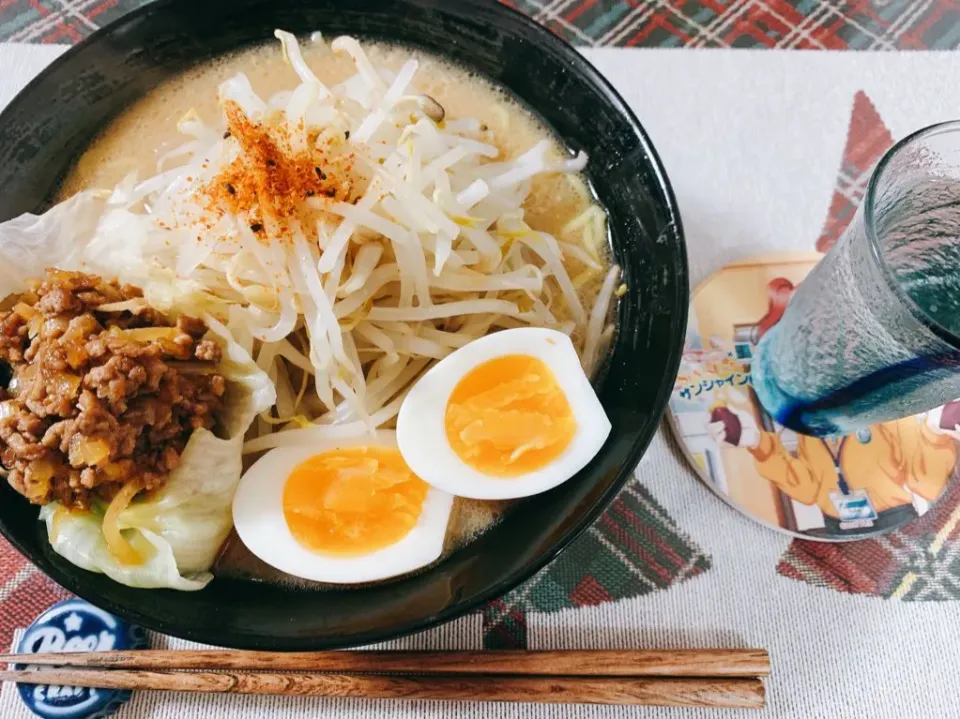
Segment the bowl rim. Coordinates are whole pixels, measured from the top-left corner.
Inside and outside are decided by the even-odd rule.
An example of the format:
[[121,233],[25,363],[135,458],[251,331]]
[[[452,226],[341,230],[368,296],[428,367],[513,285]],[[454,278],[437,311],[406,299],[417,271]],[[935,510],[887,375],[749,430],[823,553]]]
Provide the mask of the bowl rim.
[[[310,637],[288,637],[270,640],[270,649],[286,651],[347,648],[388,641],[432,628],[463,616],[516,588],[552,562],[593,524],[633,476],[639,462],[656,434],[656,429],[647,437],[638,434],[612,482],[568,529],[563,531],[550,548],[519,569],[503,577],[486,590],[469,598],[455,601],[437,613],[398,624],[388,630],[371,630],[329,639]],[[552,45],[552,51],[567,62],[572,69],[590,82],[629,124],[649,165],[653,180],[664,196],[668,229],[672,226],[678,248],[677,265],[677,298],[682,309],[674,316],[675,339],[667,354],[665,363],[669,376],[675,376],[679,369],[688,318],[689,266],[681,217],[676,197],[661,160],[646,131],[628,104],[608,80],[574,46],[518,9],[498,1],[482,0],[445,0],[439,7],[459,6],[497,13],[515,25],[524,26],[538,36],[538,43]],[[214,631],[182,628],[144,612],[97,596],[86,583],[67,574],[55,578],[40,568],[32,552],[0,523],[0,532],[35,569],[73,594],[125,620],[155,631],[191,641],[247,649],[264,649],[264,643],[252,634],[232,635],[227,645],[222,644],[224,637]],[[0,124],[51,73],[72,60],[77,53],[149,13],[160,12],[184,0],[156,0],[131,11],[108,23],[62,53],[32,78],[0,112]],[[655,396],[650,413],[660,426],[671,392],[670,384],[662,383]]]

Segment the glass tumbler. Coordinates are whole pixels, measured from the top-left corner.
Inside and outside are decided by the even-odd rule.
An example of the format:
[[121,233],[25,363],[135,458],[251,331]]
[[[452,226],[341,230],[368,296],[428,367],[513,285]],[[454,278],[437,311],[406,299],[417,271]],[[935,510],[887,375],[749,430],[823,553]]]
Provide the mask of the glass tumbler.
[[751,366],[753,386],[762,405],[779,423],[798,432],[818,436],[849,434],[870,425],[923,412],[960,397],[960,121],[928,127],[902,140],[884,156],[873,171],[865,195],[849,228],[801,284],[780,321],[761,338]]

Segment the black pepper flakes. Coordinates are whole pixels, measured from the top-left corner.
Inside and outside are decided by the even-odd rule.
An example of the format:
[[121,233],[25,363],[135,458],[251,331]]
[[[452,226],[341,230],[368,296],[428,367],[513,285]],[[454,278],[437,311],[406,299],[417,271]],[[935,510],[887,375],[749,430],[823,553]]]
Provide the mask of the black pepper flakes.
[[228,131],[225,131],[222,137],[225,141],[225,139],[229,139],[231,137],[231,133],[228,129]]
[[312,197],[315,195],[315,191],[311,189],[309,189],[305,191],[305,196],[308,197]]
[[325,195],[330,198],[334,198],[336,195],[336,190],[333,188],[329,188],[324,191]]
[[346,130],[344,134],[344,136],[345,140],[349,140],[350,135],[350,131],[348,130]]
[[260,223],[252,223],[250,226],[251,231],[255,232],[255,233],[259,232],[263,229],[263,225]]
[[318,177],[321,181],[326,181],[327,177],[326,173],[319,167],[315,167],[315,171]]
[[226,185],[226,189],[229,194],[234,195],[236,194],[236,190],[234,186],[232,184],[228,183]]
[[269,167],[275,167],[277,163],[273,160],[272,159],[268,159],[265,164]]

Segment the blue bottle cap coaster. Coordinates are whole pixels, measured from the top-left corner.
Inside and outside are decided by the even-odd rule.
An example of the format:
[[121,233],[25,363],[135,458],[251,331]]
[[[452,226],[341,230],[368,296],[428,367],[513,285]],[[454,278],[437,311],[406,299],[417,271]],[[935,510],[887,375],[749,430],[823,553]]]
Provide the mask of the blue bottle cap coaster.
[[[55,604],[34,621],[26,631],[17,648],[18,653],[77,652],[140,649],[147,648],[147,637],[143,629],[122,620],[79,599],[70,599]],[[131,698],[130,690],[122,690],[19,684],[17,688],[23,701],[32,712],[46,719],[97,719],[112,715]]]
[[756,343],[780,318],[793,292],[821,257],[813,253],[777,253],[734,262],[708,278],[692,293],[684,352],[666,415],[693,469],[719,497],[755,521],[798,538],[832,542],[857,540],[890,532],[922,516],[939,499],[960,464],[960,400],[910,418],[875,425],[847,436],[820,438],[801,435],[781,427],[765,411],[752,388],[751,363]]

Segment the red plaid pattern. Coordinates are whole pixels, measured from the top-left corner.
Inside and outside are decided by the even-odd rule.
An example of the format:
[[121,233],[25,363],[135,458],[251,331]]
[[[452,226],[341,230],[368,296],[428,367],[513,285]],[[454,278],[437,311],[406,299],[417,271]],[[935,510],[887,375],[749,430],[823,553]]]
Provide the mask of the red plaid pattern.
[[960,16],[960,3],[953,0],[684,0],[506,0],[573,43],[599,46],[694,47],[733,47],[815,49],[912,49],[957,47],[960,37],[956,30]]
[[4,540],[0,537],[0,648],[5,651],[10,646],[15,629],[23,627],[53,603],[68,596],[66,591],[40,573]]
[[861,91],[856,94],[848,133],[847,143],[838,174],[837,184],[822,233],[816,243],[817,250],[824,253],[835,243],[851,220],[864,194],[873,167],[886,150],[893,145],[892,136],[867,95]]
[[778,572],[783,576],[846,593],[871,595],[908,601],[943,601],[960,599],[960,540],[960,485],[954,476],[944,497],[921,518],[892,533],[877,538],[842,544],[825,544],[800,540],[794,541],[779,563]]
[[[946,49],[960,47],[960,0],[502,0],[528,14],[574,44],[596,46],[695,47],[770,47],[804,49]],[[0,41],[73,43],[149,0],[0,0]]]

